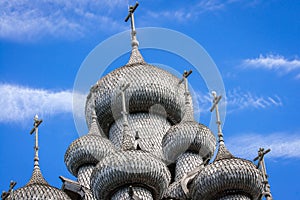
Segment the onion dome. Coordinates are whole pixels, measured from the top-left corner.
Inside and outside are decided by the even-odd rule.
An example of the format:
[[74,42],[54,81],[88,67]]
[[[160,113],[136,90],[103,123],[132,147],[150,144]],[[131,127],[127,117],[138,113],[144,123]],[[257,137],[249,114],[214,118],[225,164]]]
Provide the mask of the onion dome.
[[[125,82],[131,85],[126,92],[127,105],[128,107],[127,111],[130,113],[148,113],[150,108],[154,105],[162,105],[165,111],[166,111],[168,120],[174,124],[181,122],[181,114],[184,103],[184,98],[177,94],[183,93],[183,87],[178,85],[179,79],[170,73],[164,70],[145,62],[138,49],[138,44],[134,22],[133,13],[138,4],[129,11],[126,21],[131,18],[131,37],[132,51],[128,63],[124,66],[113,71],[100,79],[92,88],[93,92],[95,92],[96,105],[96,109],[99,123],[105,134],[108,134],[110,125],[117,119],[121,118],[121,98],[117,98],[118,89],[120,84]],[[91,123],[91,106],[93,103],[89,94],[87,98],[85,112],[87,123],[89,127]]]
[[262,183],[263,179],[261,173],[252,162],[242,159],[233,157],[230,152],[226,149],[225,145],[220,145],[217,157],[216,158],[213,163],[205,167],[195,178],[192,185],[191,190],[191,196],[195,199],[211,200],[220,199],[233,199],[227,196],[244,196],[238,199],[257,199],[261,194],[263,186]]
[[141,151],[122,151],[106,157],[99,162],[95,168],[92,174],[91,179],[91,188],[95,197],[98,199],[110,199],[112,196],[117,195],[117,191],[121,190],[125,187],[132,185],[132,187],[141,187],[146,189],[150,191],[154,199],[161,199],[170,181],[170,173],[168,169],[164,163],[149,153]]
[[39,199],[53,199],[66,200],[70,200],[69,196],[65,193],[57,188],[50,186],[44,178],[41,172],[39,165],[39,161],[38,150],[39,150],[38,143],[38,127],[42,122],[42,120],[39,120],[37,114],[34,118],[34,126],[30,133],[31,134],[35,133],[35,144],[34,148],[35,152],[34,163],[34,168],[32,174],[32,175],[29,181],[25,186],[18,189],[11,193],[8,199],[13,199],[11,200],[18,199],[26,200]]
[[[219,199],[217,200],[226,199],[258,199],[262,193],[263,185],[263,177],[261,171],[251,162],[247,160],[234,157],[227,149],[224,143],[223,136],[221,129],[221,124],[218,111],[218,103],[222,96],[217,97],[215,92],[213,93],[214,99],[214,104],[211,110],[215,109],[217,118],[218,129],[219,143],[219,147],[218,152],[214,161],[201,170],[197,176],[195,177],[191,186],[191,197],[194,199],[212,200]],[[243,198],[237,198],[241,196]]]
[[73,175],[77,177],[80,166],[91,165],[95,165],[104,157],[114,152],[115,151],[114,147],[110,141],[106,138],[102,137],[103,134],[98,126],[97,117],[93,110],[92,121],[88,134],[81,137],[72,142],[68,148],[65,154],[64,161],[68,169]]
[[41,199],[51,199],[68,200],[70,199],[67,194],[57,188],[51,186],[47,183],[43,177],[39,167],[35,166],[30,180],[25,186],[14,191],[12,197],[12,193],[8,199],[20,199],[24,200]]
[[[126,99],[128,99],[128,112],[130,113],[143,112],[148,113],[151,107],[157,104],[162,105],[166,112],[168,120],[173,123],[178,123],[181,119],[181,110],[185,100],[177,94],[182,93],[183,89],[182,87],[178,86],[179,79],[170,73],[164,70],[141,61],[144,60],[137,49],[134,49],[131,54],[130,61],[127,65],[113,71],[98,81],[94,87],[98,120],[103,131],[107,134],[110,126],[115,120],[121,117],[121,99],[115,97],[118,90],[118,86],[123,81],[130,84],[130,88],[127,89],[126,94]],[[90,102],[91,100],[88,95],[86,106],[86,119],[89,126],[91,122],[90,117],[91,116],[90,109]]]
[[185,74],[188,72],[185,72],[183,79],[185,82],[185,109],[183,118],[181,122],[171,127],[167,132],[164,137],[162,141],[163,151],[166,159],[171,163],[175,162],[179,155],[185,152],[190,151],[198,154],[204,159],[211,158],[215,150],[216,146],[216,141],[215,137],[208,127],[195,121],[194,119],[194,115],[192,106],[192,102],[190,94],[188,90],[188,86]]

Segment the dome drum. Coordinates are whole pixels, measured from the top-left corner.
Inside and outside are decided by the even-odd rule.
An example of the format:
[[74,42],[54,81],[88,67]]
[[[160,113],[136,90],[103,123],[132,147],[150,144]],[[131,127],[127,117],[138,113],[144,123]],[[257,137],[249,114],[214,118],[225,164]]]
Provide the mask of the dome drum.
[[[163,116],[155,114],[145,113],[137,113],[128,115],[128,121],[131,134],[137,141],[139,148],[152,154],[162,159],[163,158],[161,143],[163,137],[171,125]],[[110,127],[109,134],[109,138],[112,142],[116,148],[120,150],[122,146],[123,130],[123,124],[122,126],[123,120],[119,119]]]
[[134,186],[136,187],[132,187],[132,193],[133,193],[131,197],[130,191],[129,187],[125,187],[120,189],[112,195],[111,200],[132,200],[133,198],[132,196],[135,196],[142,200],[153,200],[153,197],[151,191],[144,187]]

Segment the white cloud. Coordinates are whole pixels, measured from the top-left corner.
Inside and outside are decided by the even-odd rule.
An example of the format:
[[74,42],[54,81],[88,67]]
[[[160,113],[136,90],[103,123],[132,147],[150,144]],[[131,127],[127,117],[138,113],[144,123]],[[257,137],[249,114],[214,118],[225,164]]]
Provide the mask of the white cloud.
[[[64,113],[72,113],[72,109],[73,95],[71,91],[59,91],[57,92],[48,90],[28,88],[15,85],[5,84],[0,84],[0,111],[0,122],[9,122],[22,121],[27,119],[31,119],[35,114],[43,115],[54,115]],[[73,97],[80,99],[82,99],[77,103],[81,105],[76,105],[74,112],[79,115],[83,115],[84,104],[86,96],[81,94],[77,94]]]
[[[242,91],[239,89],[234,89],[229,91],[228,91],[226,95],[226,102],[224,100],[224,98],[220,103],[227,103],[226,104],[227,108],[227,113],[249,109],[265,109],[273,107],[279,107],[283,105],[281,98],[277,95],[267,96],[258,95],[247,91]],[[211,107],[212,98],[210,94],[204,94],[198,91],[197,96],[198,104],[200,107],[200,112],[209,112],[210,107]]]
[[113,8],[117,10],[122,6],[126,7],[125,2],[120,0],[108,1],[102,1],[94,0],[90,1],[76,0],[72,1],[60,0],[44,0],[40,1],[36,0],[12,0],[8,1],[0,1],[0,5],[1,9],[0,14],[0,38],[22,41],[35,40],[39,37],[50,36],[52,37],[67,38],[81,37],[89,33],[102,30],[110,31],[117,30],[122,30],[125,26],[122,20],[116,21],[112,12]]
[[270,54],[265,56],[261,55],[257,58],[251,59],[247,59],[243,60],[242,65],[243,67],[257,69],[261,68],[263,69],[276,71],[280,73],[287,73],[298,70],[299,72],[300,68],[300,59],[295,58],[293,59],[288,59],[283,56],[279,55],[276,55]]
[[249,159],[253,159],[257,156],[257,152],[260,147],[262,147],[266,149],[270,148],[271,152],[266,157],[273,158],[300,158],[300,135],[296,133],[283,133],[261,134],[250,133],[248,134],[243,134],[234,137],[230,137],[226,140],[226,144],[228,148],[235,156]]
[[229,6],[233,4],[244,2],[250,3],[249,1],[241,0],[200,0],[196,1],[182,2],[182,4],[179,3],[177,4],[181,6],[178,8],[173,8],[168,5],[167,4],[167,8],[159,10],[155,8],[155,11],[148,11],[147,14],[148,15],[152,18],[160,18],[158,19],[166,18],[182,22],[186,21],[186,20],[198,18],[198,16],[204,13],[213,13],[219,11],[224,10]]

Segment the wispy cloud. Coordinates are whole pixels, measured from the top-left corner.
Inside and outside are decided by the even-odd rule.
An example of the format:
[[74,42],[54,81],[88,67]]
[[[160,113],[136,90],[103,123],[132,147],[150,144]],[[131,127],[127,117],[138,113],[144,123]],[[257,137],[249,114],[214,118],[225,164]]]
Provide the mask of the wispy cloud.
[[[31,118],[36,114],[44,115],[54,115],[64,113],[72,113],[73,111],[72,105],[73,99],[73,95],[71,91],[60,91],[56,92],[50,90],[36,89],[14,85],[6,84],[0,84],[0,94],[2,98],[0,98],[0,122],[17,122],[25,120]],[[81,100],[77,101],[79,105],[75,106],[76,110],[74,110],[75,114],[79,115],[84,113],[83,111],[85,99],[86,96],[81,94],[76,94],[74,97]]]
[[287,133],[281,133],[263,134],[251,133],[247,134],[243,134],[234,137],[230,137],[226,140],[226,144],[229,150],[236,156],[245,158],[253,160],[257,156],[257,152],[260,147],[262,147],[266,149],[270,147],[271,151],[268,155],[269,158],[300,158],[300,135],[296,133]]
[[165,8],[160,10],[156,9],[155,11],[147,11],[147,15],[151,17],[152,18],[166,18],[174,20],[181,22],[183,22],[190,19],[194,19],[198,18],[200,14],[207,13],[214,13],[219,11],[224,10],[229,6],[233,4],[244,2],[248,5],[250,3],[249,1],[241,0],[199,0],[201,1],[196,1],[182,2],[182,4],[177,3],[181,6],[176,8],[168,6],[168,8]]
[[[226,95],[226,101],[222,101],[219,103],[225,103],[227,107],[227,113],[230,113],[243,110],[250,109],[256,109],[254,110],[261,109],[265,109],[273,107],[279,107],[283,105],[281,98],[277,95],[268,96],[264,95],[259,95],[252,93],[248,91],[242,91],[239,89],[235,89],[228,91]],[[199,112],[203,113],[208,112],[211,106],[211,104],[212,98],[210,94],[204,94],[198,91],[197,95],[197,99],[199,106],[200,104]]]
[[270,54],[265,56],[261,54],[258,58],[248,59],[243,60],[242,65],[242,66],[246,68],[257,69],[262,69],[275,71],[281,74],[284,74],[289,73],[293,71],[300,71],[300,59],[295,58],[291,59],[285,58],[284,56],[280,55],[278,55]]
[[113,16],[112,10],[120,8],[120,6],[125,6],[125,1],[118,0],[112,1],[100,1],[96,0],[88,1],[76,0],[72,1],[60,0],[47,0],[43,1],[33,0],[32,1],[26,0],[11,0],[9,1],[0,1],[0,5],[1,9],[0,14],[0,38],[22,41],[35,40],[39,37],[48,36],[64,38],[69,38],[80,37],[91,32],[102,30],[110,31],[115,30],[122,30],[124,26],[122,21],[116,21],[114,17],[119,13],[115,11]]

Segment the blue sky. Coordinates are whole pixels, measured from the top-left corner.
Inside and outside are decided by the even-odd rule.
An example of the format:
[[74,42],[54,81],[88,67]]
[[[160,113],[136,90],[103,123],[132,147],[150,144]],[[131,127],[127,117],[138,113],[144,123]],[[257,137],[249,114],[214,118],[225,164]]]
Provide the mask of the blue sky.
[[[267,168],[270,178],[271,190],[275,199],[297,199],[300,195],[299,171],[300,167],[300,127],[298,121],[300,117],[299,109],[300,59],[300,3],[295,0],[272,0],[268,1],[256,0],[200,0],[187,3],[183,1],[141,0],[140,5],[136,12],[136,27],[161,27],[178,31],[192,38],[204,47],[216,64],[222,76],[226,90],[227,99],[227,115],[223,130],[227,146],[235,156],[251,159],[255,157],[259,146],[273,149],[266,157]],[[41,1],[12,0],[0,2],[0,134],[1,145],[0,170],[0,190],[7,190],[11,179],[17,181],[17,188],[26,184],[30,177],[33,167],[33,153],[34,137],[29,135],[32,125],[34,116],[37,112],[44,121],[40,127],[40,165],[44,176],[50,184],[60,188],[59,174],[73,179],[67,171],[63,161],[65,151],[70,143],[82,133],[77,133],[73,118],[72,95],[74,81],[81,64],[90,52],[101,42],[113,35],[129,29],[129,24],[124,22],[128,4],[134,4],[134,1],[80,1],[49,0]],[[196,75],[189,80],[199,105],[198,114],[201,122],[208,125],[210,117],[208,110],[210,106],[210,96],[203,80]],[[169,53],[160,51],[142,50],[145,60],[151,63],[161,63],[181,72],[189,63]],[[125,54],[108,66],[107,71],[126,63],[129,55]],[[84,104],[85,93],[79,95]],[[128,34],[128,46],[130,45]]]

